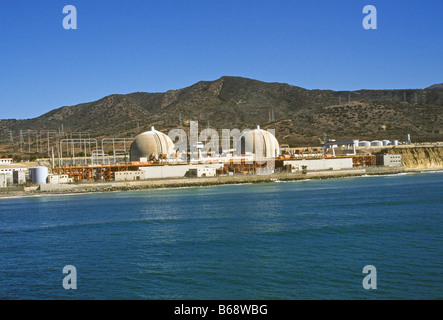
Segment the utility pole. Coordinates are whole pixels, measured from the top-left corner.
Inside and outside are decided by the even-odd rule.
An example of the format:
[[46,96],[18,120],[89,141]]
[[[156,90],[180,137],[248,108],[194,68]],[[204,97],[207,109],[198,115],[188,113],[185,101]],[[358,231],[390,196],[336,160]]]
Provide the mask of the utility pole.
[[[49,158],[50,146],[49,135],[49,131],[47,131],[47,140],[48,152],[48,156]],[[53,149],[52,147],[52,151],[53,153]]]
[[24,130],[20,129],[20,153],[23,153],[23,131]]
[[12,130],[9,130],[10,142],[11,147],[14,143]]
[[31,148],[30,137],[30,129],[27,130],[28,134],[28,148],[29,154],[31,152]]
[[54,168],[55,164],[54,153],[54,149],[52,146],[52,168]]
[[37,153],[40,152],[40,145],[39,147],[40,143],[39,134],[37,130],[36,133],[37,147]]
[[323,150],[323,156],[327,155],[326,154],[326,149],[327,135],[325,131],[324,135],[324,139]]

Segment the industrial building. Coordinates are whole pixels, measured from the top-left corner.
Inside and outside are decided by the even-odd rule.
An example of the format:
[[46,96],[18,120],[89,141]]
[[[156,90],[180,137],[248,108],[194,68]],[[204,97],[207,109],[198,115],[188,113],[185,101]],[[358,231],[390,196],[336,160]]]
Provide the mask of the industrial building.
[[[274,172],[274,165],[270,165],[280,154],[280,148],[277,140],[272,133],[261,129],[258,125],[256,129],[243,132],[236,142],[238,149],[233,153],[225,152],[221,155],[214,153],[203,156],[201,150],[204,146],[200,141],[182,151],[177,149],[169,136],[151,127],[151,130],[139,134],[133,141],[130,148],[130,163],[75,166],[66,166],[60,167],[54,166],[52,175],[66,175],[76,181],[108,181],[112,180],[121,181],[129,181],[151,179],[195,177],[207,177],[219,174],[238,173],[245,173],[268,174]],[[51,182],[55,181],[56,177],[51,177]]]
[[24,184],[26,181],[26,176],[28,169],[26,166],[13,163],[12,159],[8,158],[2,158],[0,161],[0,187],[4,187],[11,186],[14,184]]
[[58,184],[69,183],[73,182],[73,178],[68,178],[70,177],[66,174],[58,175],[49,174],[47,178],[47,182],[50,184]]
[[138,171],[125,171],[115,172],[114,175],[114,180],[117,181],[133,181],[144,180],[145,178],[145,172],[141,170],[136,170]]
[[19,185],[25,184],[26,182],[26,172],[23,170],[14,170],[13,173],[13,183]]
[[199,166],[200,167],[190,168],[189,171],[189,177],[212,177],[216,176],[216,169],[215,167]]
[[[309,171],[317,172],[333,170],[350,170],[356,168],[363,168],[374,167],[381,161],[387,166],[396,166],[399,161],[395,158],[377,160],[374,154],[357,154],[357,148],[361,146],[381,146],[395,144],[396,141],[388,140],[361,141],[357,140],[342,141],[328,140],[319,147],[291,148],[287,145],[281,146],[271,131],[263,130],[258,126],[252,130],[245,130],[229,142],[234,144],[234,148],[225,150],[214,148],[209,152],[206,146],[198,140],[189,145],[184,144],[177,148],[169,136],[157,130],[153,127],[133,138],[112,138],[112,153],[105,154],[102,142],[102,150],[96,149],[91,151],[93,155],[99,153],[103,161],[92,161],[88,164],[85,153],[85,161],[81,164],[73,159],[69,166],[69,161],[61,162],[56,167],[54,157],[52,161],[52,171],[50,175],[46,167],[40,167],[30,168],[29,177],[33,184],[56,184],[75,183],[81,181],[101,182],[108,181],[135,181],[144,180],[193,177],[197,178],[224,175],[244,174],[267,175],[277,172],[305,173]],[[103,160],[109,154],[116,154],[114,143],[121,140],[127,142],[131,141],[129,152],[125,153],[119,162],[109,162]],[[23,182],[23,176],[16,175],[16,180]]]
[[[277,172],[296,172],[349,169],[360,167],[372,167],[376,165],[375,156],[367,155],[357,155],[355,149],[359,144],[358,140],[339,142],[329,141],[327,146],[315,148],[290,148],[286,146],[281,149],[278,141],[272,133],[257,126],[256,129],[245,131],[236,138],[235,149],[218,152],[207,153],[202,156],[203,143],[197,142],[186,148],[176,148],[170,137],[151,126],[151,129],[136,136],[130,147],[130,163],[108,164],[81,166],[72,166],[54,167],[50,183],[57,180],[56,175],[65,175],[74,181],[133,181],[151,179],[159,179],[193,177],[210,177],[220,175],[247,174],[268,175]],[[346,145],[348,149],[346,157],[338,157],[324,153],[324,148],[329,147],[333,150],[339,145]],[[59,183],[63,183],[67,179],[59,179]]]
[[[209,176],[210,172],[214,172],[214,173],[218,170],[223,170],[223,163],[216,163],[212,164],[208,163],[209,164],[186,164],[164,165],[158,166],[154,165],[148,166],[143,166],[138,169],[144,171],[144,179],[167,178],[175,178],[196,176],[200,176],[204,173],[207,173],[206,176]],[[195,175],[195,170],[198,172]]]
[[381,154],[376,156],[376,162],[377,166],[396,167],[402,166],[402,158],[400,154]]
[[130,161],[135,162],[146,162],[152,160],[166,159],[172,156],[175,152],[174,144],[169,136],[163,133],[158,131],[153,127],[151,127],[151,130],[142,133],[137,136],[131,145],[130,150]]
[[12,180],[7,178],[10,178],[8,177],[10,176],[3,173],[0,173],[0,188],[4,188],[11,184],[12,184]]
[[301,171],[303,167],[306,170],[311,170],[315,171],[322,170],[330,170],[353,169],[353,159],[350,157],[341,157],[339,158],[330,158],[314,159],[292,160],[283,160],[283,166],[288,172],[288,165],[290,166],[291,172]]
[[12,164],[13,160],[12,158],[2,158],[4,159],[0,159],[0,165],[8,165]]
[[[25,172],[28,170],[26,166],[17,164],[10,163],[0,164],[0,174],[5,174],[10,175],[12,176],[14,171],[21,171]],[[2,160],[1,158],[0,160]]]
[[274,135],[267,131],[260,129],[260,126],[257,126],[257,128],[253,130],[249,130],[243,133],[240,137],[238,145],[239,145],[241,154],[254,154],[258,158],[277,158],[280,154],[280,149],[279,144],[277,140]]

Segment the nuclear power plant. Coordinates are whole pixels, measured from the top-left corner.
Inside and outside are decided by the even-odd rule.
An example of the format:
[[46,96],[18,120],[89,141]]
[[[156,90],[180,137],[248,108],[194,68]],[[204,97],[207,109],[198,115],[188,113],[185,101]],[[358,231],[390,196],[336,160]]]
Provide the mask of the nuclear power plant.
[[130,160],[134,162],[146,162],[152,159],[161,159],[165,160],[171,157],[175,154],[175,147],[173,142],[170,137],[165,134],[154,129],[154,127],[151,127],[151,130],[142,133],[137,136],[131,145],[130,150]]
[[[53,154],[46,166],[36,166],[28,170],[27,177],[31,184],[42,185],[46,184],[55,185],[84,182],[136,181],[156,179],[227,176],[242,175],[271,175],[275,173],[304,174],[311,172],[346,170],[375,167],[376,165],[389,166],[401,166],[401,158],[397,155],[385,155],[378,157],[366,152],[357,153],[357,149],[391,145],[398,145],[398,140],[362,141],[356,140],[344,141],[326,140],[318,147],[291,148],[287,145],[280,145],[272,130],[263,130],[259,126],[251,130],[222,130],[221,140],[218,131],[207,128],[198,133],[198,127],[193,128],[191,123],[189,134],[183,130],[171,130],[167,135],[153,127],[147,131],[139,134],[134,138],[104,138],[100,144],[96,139],[87,138],[81,139],[61,139],[58,157]],[[3,166],[0,162],[0,174],[6,171],[0,179],[0,186],[5,187],[19,181],[23,183],[26,179],[22,168],[13,169],[11,159],[3,159]],[[20,177],[16,174],[12,175],[14,171],[21,171]],[[5,163],[12,167],[7,169]],[[82,156],[78,156],[80,149]]]

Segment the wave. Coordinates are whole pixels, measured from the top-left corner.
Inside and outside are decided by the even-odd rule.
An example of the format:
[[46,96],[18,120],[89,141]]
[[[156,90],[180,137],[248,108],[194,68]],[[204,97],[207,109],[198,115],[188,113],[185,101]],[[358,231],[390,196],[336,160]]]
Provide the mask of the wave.
[[[383,177],[398,176],[407,175],[416,174],[420,172],[399,172],[401,173],[385,174],[366,174],[359,176],[362,177]],[[358,177],[357,175],[356,177]]]
[[29,195],[13,196],[8,196],[0,197],[0,202],[3,199],[13,199],[28,198],[41,197],[46,195],[36,194],[38,195]]
[[304,179],[290,180],[283,181],[276,179],[271,179],[271,182],[280,183],[296,183],[309,181],[314,180],[316,179],[312,179],[306,178],[308,179]]
[[433,171],[423,170],[425,171],[420,171],[420,173],[443,173],[443,170],[431,170]]
[[3,199],[14,199],[42,197],[55,197],[68,196],[72,196],[90,194],[108,193],[113,192],[122,192],[119,190],[115,191],[105,191],[95,192],[97,191],[89,192],[84,192],[68,193],[64,193],[50,194],[52,193],[44,194],[25,195],[15,196],[9,196],[1,197],[0,195],[0,201]]

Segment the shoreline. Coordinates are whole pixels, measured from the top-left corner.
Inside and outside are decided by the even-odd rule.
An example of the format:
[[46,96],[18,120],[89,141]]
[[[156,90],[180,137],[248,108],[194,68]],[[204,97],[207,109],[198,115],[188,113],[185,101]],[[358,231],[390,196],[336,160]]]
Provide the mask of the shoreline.
[[70,184],[51,184],[39,185],[28,187],[13,187],[0,189],[0,198],[30,197],[34,196],[57,195],[70,195],[79,194],[142,190],[155,189],[168,189],[225,185],[280,182],[311,180],[337,179],[348,177],[359,177],[376,176],[409,173],[434,172],[443,171],[443,167],[420,169],[415,169],[402,167],[398,168],[391,168],[384,167],[380,168],[361,168],[333,171],[329,170],[325,171],[312,171],[305,174],[299,173],[275,173],[268,175],[245,175],[225,176],[194,178],[178,178],[156,179],[133,181],[90,182]]

